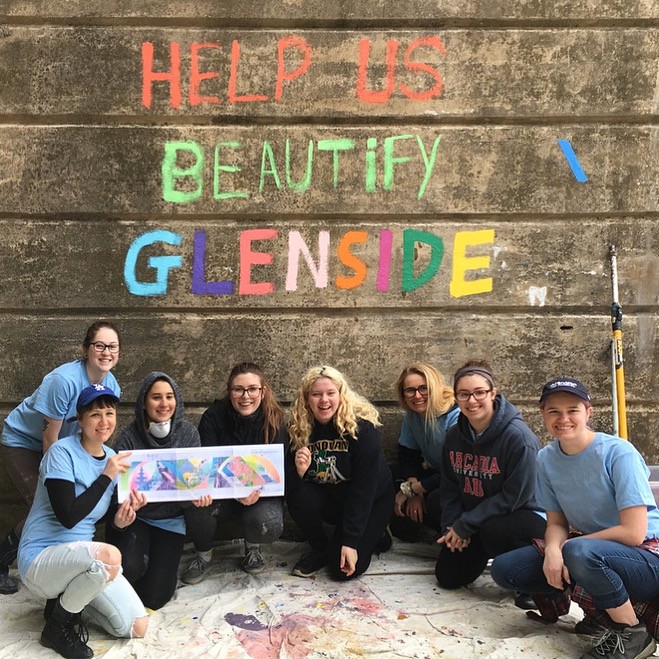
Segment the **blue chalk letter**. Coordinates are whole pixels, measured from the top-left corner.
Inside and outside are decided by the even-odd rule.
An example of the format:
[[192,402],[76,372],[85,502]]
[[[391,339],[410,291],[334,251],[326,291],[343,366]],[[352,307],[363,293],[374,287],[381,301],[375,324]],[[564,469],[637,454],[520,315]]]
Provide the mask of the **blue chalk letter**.
[[146,296],[163,295],[167,293],[168,277],[170,268],[181,268],[183,258],[179,255],[175,256],[150,256],[147,261],[148,267],[156,270],[156,278],[154,282],[141,282],[137,280],[136,275],[137,262],[142,249],[157,242],[161,242],[180,247],[182,240],[182,235],[162,230],[156,230],[142,235],[135,239],[127,252],[124,269],[124,277],[129,293],[140,296]]

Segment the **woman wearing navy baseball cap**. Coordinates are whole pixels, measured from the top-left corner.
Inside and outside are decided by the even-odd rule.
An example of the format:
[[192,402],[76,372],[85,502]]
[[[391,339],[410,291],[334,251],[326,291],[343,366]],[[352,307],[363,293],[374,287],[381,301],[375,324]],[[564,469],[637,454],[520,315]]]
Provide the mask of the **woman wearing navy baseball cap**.
[[[146,633],[148,622],[147,614],[138,596],[121,572],[121,555],[115,546],[93,540],[96,523],[106,515],[116,483],[116,477],[129,466],[125,458],[106,445],[116,428],[116,410],[119,398],[110,388],[98,383],[83,389],[77,399],[77,418],[82,433],[60,439],[48,450],[41,463],[34,501],[23,530],[18,551],[18,567],[22,580],[33,594],[48,601],[44,613],[46,621],[40,643],[66,657],[84,658],[93,656],[93,650],[87,645],[88,635],[81,619],[83,608],[89,618],[117,637],[141,637]],[[137,510],[146,503],[142,495],[133,494],[117,510],[112,521],[117,528],[124,528],[134,522]]]
[[599,639],[593,648],[581,657],[620,657],[640,659],[651,656],[656,648],[655,640],[638,617],[630,599],[637,601],[655,600],[659,594],[659,513],[648,481],[649,471],[641,455],[629,442],[608,434],[594,431],[588,426],[593,410],[587,389],[580,381],[567,377],[552,379],[542,388],[540,407],[544,422],[554,441],[538,453],[538,481],[536,493],[539,504],[547,511],[547,528],[543,542],[499,556],[494,561],[491,572],[493,579],[504,588],[523,590],[557,603],[576,586],[586,592],[594,605],[593,616],[577,625],[577,633],[599,633]]

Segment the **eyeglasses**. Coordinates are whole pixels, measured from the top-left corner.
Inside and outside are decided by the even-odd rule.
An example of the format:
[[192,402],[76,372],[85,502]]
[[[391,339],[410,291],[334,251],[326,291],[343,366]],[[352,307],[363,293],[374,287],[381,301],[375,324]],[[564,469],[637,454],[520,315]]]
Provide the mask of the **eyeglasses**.
[[481,401],[485,399],[488,393],[492,392],[492,389],[478,389],[472,392],[466,392],[462,391],[456,393],[456,399],[461,402],[467,402],[472,397],[477,401]]
[[428,389],[427,385],[423,385],[419,387],[409,387],[403,389],[403,395],[407,398],[413,398],[417,392],[422,396],[428,396]]
[[263,387],[255,386],[245,387],[238,386],[230,388],[230,393],[233,398],[239,398],[243,397],[246,393],[249,398],[257,398]]
[[111,353],[114,354],[119,352],[120,347],[118,343],[107,344],[100,341],[90,343],[90,347],[91,347],[97,352],[101,353],[107,350]]

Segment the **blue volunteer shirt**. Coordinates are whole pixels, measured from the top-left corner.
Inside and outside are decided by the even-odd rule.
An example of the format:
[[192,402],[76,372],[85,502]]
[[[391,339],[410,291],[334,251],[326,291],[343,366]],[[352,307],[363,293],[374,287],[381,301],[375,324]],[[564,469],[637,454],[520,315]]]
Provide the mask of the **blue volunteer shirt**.
[[18,555],[18,568],[21,575],[26,573],[31,563],[42,550],[49,546],[78,541],[91,541],[94,535],[95,525],[107,512],[116,481],[109,486],[91,513],[72,528],[68,529],[59,522],[53,510],[45,483],[46,479],[59,479],[75,483],[75,496],[82,494],[102,473],[109,457],[116,454],[112,448],[104,446],[105,457],[101,459],[95,458],[85,451],[80,442],[80,436],[70,436],[61,439],[50,448],[41,462],[35,498],[21,536]]
[[437,471],[441,470],[444,441],[448,428],[455,424],[460,412],[457,407],[437,417],[432,425],[427,426],[423,416],[415,412],[406,412],[402,423],[398,443],[407,448],[420,451],[426,461]]
[[538,453],[538,469],[536,497],[541,507],[547,511],[563,513],[572,527],[585,534],[593,533],[620,524],[619,511],[631,507],[645,505],[648,512],[648,528],[646,538],[659,538],[659,514],[648,480],[649,470],[642,457],[632,444],[617,437],[603,433],[597,433],[592,443],[583,451],[575,455],[567,455],[562,452],[557,439]]
[[[64,420],[58,438],[74,435],[79,430],[77,421],[66,421],[76,416],[76,401],[81,391],[93,384],[88,377],[84,362],[79,360],[61,365],[46,375],[37,390],[30,396],[22,401],[5,419],[2,434],[2,443],[8,446],[27,449],[42,452],[42,437],[44,426],[44,416],[57,420]],[[119,397],[121,392],[117,381],[112,373],[108,373],[101,383],[112,390]]]

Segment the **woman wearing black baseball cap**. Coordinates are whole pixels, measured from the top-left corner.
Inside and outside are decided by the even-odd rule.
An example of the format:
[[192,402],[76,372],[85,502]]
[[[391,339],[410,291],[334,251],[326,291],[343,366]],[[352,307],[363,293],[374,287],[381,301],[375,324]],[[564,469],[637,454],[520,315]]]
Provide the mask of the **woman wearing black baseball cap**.
[[[648,481],[649,471],[641,455],[630,443],[614,436],[592,430],[588,425],[593,411],[587,388],[577,379],[564,377],[551,380],[544,386],[540,399],[540,407],[544,422],[554,441],[539,452],[537,500],[547,513],[547,529],[543,542],[496,557],[491,572],[493,579],[503,587],[517,590],[522,589],[558,603],[576,587],[585,591],[594,606],[592,618],[577,625],[577,633],[599,633],[599,638],[595,646],[581,657],[620,657],[640,659],[651,656],[656,648],[655,640],[638,617],[630,599],[646,602],[659,596],[659,513]],[[563,610],[555,605],[554,609],[559,615]]]

